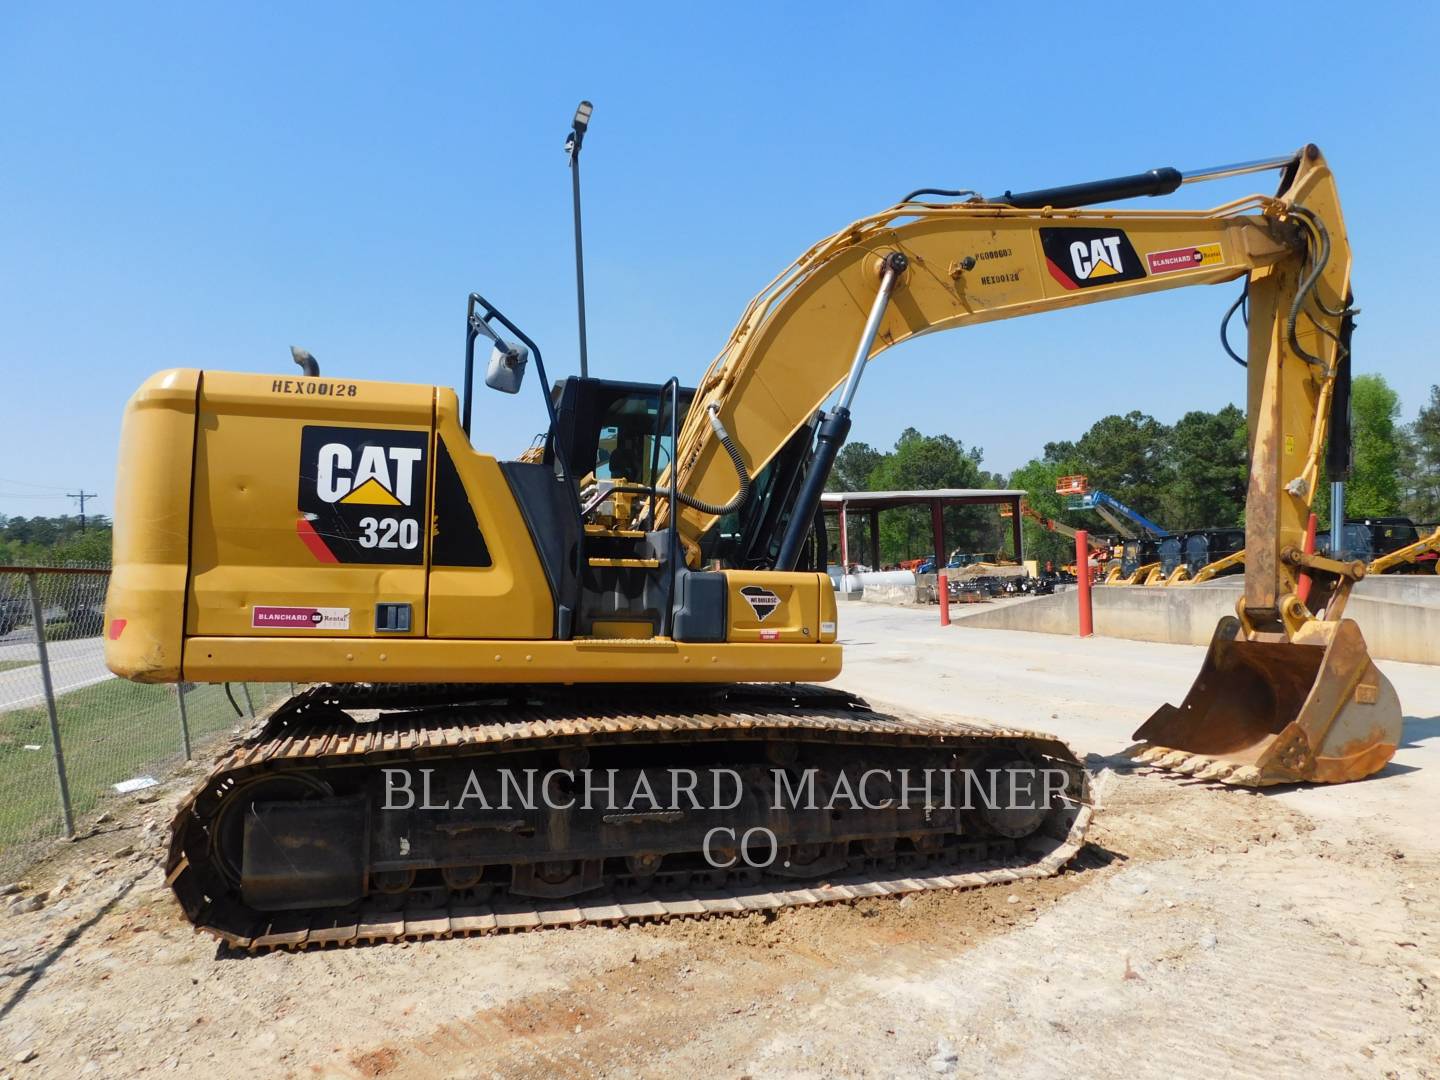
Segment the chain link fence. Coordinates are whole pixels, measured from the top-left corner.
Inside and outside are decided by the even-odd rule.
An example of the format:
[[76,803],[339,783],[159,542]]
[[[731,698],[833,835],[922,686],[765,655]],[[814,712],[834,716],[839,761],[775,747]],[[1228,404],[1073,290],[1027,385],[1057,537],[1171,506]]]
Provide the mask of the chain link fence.
[[0,883],[39,857],[57,839],[80,832],[105,809],[107,801],[158,782],[216,738],[249,723],[255,713],[293,693],[291,684],[231,683],[232,696],[245,715],[238,715],[222,685],[147,685],[116,678],[104,666],[103,606],[110,570],[102,567],[0,567]]

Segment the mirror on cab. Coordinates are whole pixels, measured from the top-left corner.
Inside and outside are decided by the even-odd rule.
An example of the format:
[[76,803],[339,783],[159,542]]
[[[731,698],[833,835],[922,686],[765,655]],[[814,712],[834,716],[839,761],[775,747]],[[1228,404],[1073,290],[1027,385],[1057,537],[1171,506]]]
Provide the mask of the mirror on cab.
[[495,390],[510,394],[518,393],[523,381],[524,374],[529,357],[529,350],[522,344],[508,344],[497,341],[492,351],[485,379],[486,385]]

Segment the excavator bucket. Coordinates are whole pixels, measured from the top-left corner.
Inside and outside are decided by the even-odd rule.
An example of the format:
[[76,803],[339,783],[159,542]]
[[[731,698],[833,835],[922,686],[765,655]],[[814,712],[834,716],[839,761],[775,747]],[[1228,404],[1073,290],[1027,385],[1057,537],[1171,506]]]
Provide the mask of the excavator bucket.
[[1204,665],[1181,706],[1162,705],[1133,736],[1141,741],[1128,752],[1137,760],[1184,774],[1248,787],[1298,782],[1336,783],[1364,778],[1383,768],[1393,755],[1401,735],[1402,717],[1396,691],[1370,658],[1360,630],[1353,620],[1313,625],[1329,642],[1248,641],[1240,637],[1241,623],[1228,616],[1217,626]]

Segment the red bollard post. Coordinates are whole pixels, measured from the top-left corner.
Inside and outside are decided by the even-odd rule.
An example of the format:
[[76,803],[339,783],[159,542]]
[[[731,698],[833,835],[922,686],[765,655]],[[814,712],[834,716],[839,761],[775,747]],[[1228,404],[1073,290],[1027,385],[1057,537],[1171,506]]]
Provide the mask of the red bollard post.
[[[1307,554],[1313,554],[1315,550],[1317,523],[1317,514],[1311,513],[1308,518],[1303,547],[1303,551]],[[1298,577],[1296,593],[1298,599],[1303,603],[1308,603],[1308,597],[1312,587],[1312,576],[1307,572],[1301,572]],[[1338,550],[1338,545],[1332,541],[1331,550]]]
[[937,577],[937,587],[940,616],[940,625],[949,626],[951,621],[950,616],[948,592],[948,582],[947,575],[941,570]]
[[1083,530],[1076,532],[1076,572],[1079,607],[1079,636],[1084,637],[1093,636],[1093,621],[1091,592],[1090,554],[1088,544],[1088,533]]

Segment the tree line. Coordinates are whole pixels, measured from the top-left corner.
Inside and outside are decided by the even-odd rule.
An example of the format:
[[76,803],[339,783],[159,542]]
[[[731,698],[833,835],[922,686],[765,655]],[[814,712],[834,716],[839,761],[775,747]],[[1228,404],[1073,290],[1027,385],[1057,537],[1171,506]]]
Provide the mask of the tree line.
[[[947,435],[926,435],[908,427],[890,452],[860,442],[843,447],[829,482],[830,490],[864,491],[953,487],[1007,487],[1026,491],[1029,503],[1040,515],[1103,535],[1111,530],[1094,512],[1066,510],[1065,497],[1054,493],[1057,479],[1066,475],[1086,475],[1090,488],[1107,492],[1170,531],[1243,525],[1248,469],[1248,438],[1245,412],[1232,404],[1213,412],[1195,409],[1169,426],[1140,411],[1100,418],[1077,439],[1044,443],[1041,453],[1006,477],[983,469],[983,451]],[[1440,386],[1434,386],[1413,422],[1402,424],[1400,398],[1381,375],[1358,375],[1352,382],[1352,472],[1346,487],[1347,518],[1405,515],[1422,524],[1440,521]],[[972,552],[998,552],[1012,558],[1010,528],[991,508],[953,508],[946,511],[947,544]],[[880,544],[882,565],[929,555],[934,545],[928,509],[886,511],[881,517]],[[1026,519],[1023,541],[1027,557],[1058,562],[1073,560],[1073,542]],[[868,561],[868,544],[861,521],[850,521],[851,561]],[[1316,510],[1323,521],[1329,514],[1329,484],[1323,472]],[[832,558],[838,560],[838,537],[831,537]]]
[[79,516],[65,515],[50,517],[7,516],[0,513],[0,565],[109,565],[111,561],[111,543],[112,531],[110,519],[103,515],[86,515],[83,527]]

